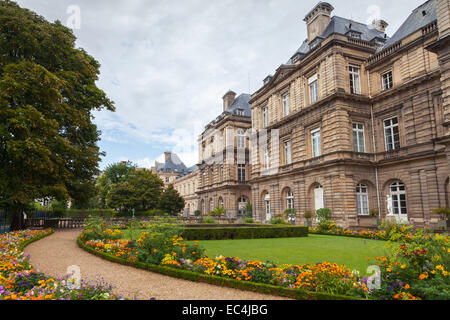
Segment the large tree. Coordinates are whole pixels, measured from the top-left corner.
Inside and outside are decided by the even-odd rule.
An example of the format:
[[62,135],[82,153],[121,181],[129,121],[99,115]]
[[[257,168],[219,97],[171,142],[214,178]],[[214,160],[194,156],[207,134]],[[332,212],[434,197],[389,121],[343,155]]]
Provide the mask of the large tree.
[[[163,182],[154,174],[146,170],[135,170],[128,174],[127,179],[122,179],[115,183],[107,184],[103,190],[108,190],[106,194],[106,205],[111,208],[124,210],[128,211],[133,208],[139,211],[146,211],[158,208],[159,202],[163,189]],[[103,177],[102,181],[106,179]]]
[[21,8],[13,1],[0,0],[0,197],[6,200],[13,209],[14,216],[11,228],[15,230],[23,228],[22,211],[25,203],[44,197],[51,197],[61,200],[71,198],[81,202],[90,197],[87,190],[94,190],[94,176],[98,174],[98,163],[102,154],[97,145],[100,138],[100,133],[93,121],[92,111],[106,109],[114,111],[113,102],[96,85],[100,67],[99,63],[82,49],[75,48],[76,39],[72,32],[58,21],[51,23],[31,11]]
[[167,188],[168,189],[165,189],[160,198],[159,205],[158,204],[159,209],[164,211],[164,212],[174,216],[180,213],[181,211],[185,206],[185,202],[178,192],[174,189],[173,185],[170,184]]

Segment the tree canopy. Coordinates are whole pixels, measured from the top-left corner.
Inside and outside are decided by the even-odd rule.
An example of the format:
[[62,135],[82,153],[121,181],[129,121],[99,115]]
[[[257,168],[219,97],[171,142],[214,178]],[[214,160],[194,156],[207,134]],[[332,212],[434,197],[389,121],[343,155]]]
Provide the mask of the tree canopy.
[[162,194],[159,201],[159,209],[160,209],[167,213],[171,215],[177,215],[185,206],[185,202],[178,192],[174,189],[173,185],[169,185],[167,188]]
[[[0,193],[0,197],[15,207],[17,212],[21,211],[20,207],[26,202],[45,197],[53,197],[59,200],[71,198],[81,202],[88,200],[95,184],[94,176],[99,173],[98,164],[102,155],[97,144],[100,139],[100,133],[93,121],[92,111],[104,109],[114,111],[114,104],[96,84],[100,70],[100,64],[84,50],[75,48],[76,39],[71,30],[64,26],[58,21],[51,23],[29,10],[21,8],[13,1],[0,0]],[[13,222],[12,229],[22,228],[20,219]]]

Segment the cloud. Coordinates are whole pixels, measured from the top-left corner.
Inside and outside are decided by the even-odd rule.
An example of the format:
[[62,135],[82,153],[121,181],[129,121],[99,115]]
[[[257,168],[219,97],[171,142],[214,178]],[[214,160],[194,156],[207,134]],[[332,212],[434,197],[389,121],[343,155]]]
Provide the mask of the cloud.
[[[218,1],[196,0],[173,1],[161,0],[134,0],[120,1],[98,0],[18,0],[19,4],[35,11],[52,21],[58,19],[65,23],[70,19],[66,9],[72,4],[80,8],[80,29],[74,31],[78,39],[77,46],[83,47],[101,63],[101,73],[98,84],[115,103],[117,112],[95,112],[95,121],[102,132],[102,140],[113,143],[123,152],[123,157],[128,157],[147,165],[151,159],[156,159],[157,153],[144,157],[130,153],[126,145],[152,145],[158,153],[168,150],[176,151],[187,165],[197,163],[197,137],[207,123],[216,118],[222,111],[221,96],[230,89],[239,93],[256,91],[262,84],[262,79],[273,73],[280,64],[288,60],[306,37],[306,27],[302,19],[318,1],[278,0],[226,0]],[[334,14],[365,22],[368,18],[370,6],[375,4],[381,8],[380,15],[391,24],[391,35],[414,8],[425,0],[383,1],[364,0],[352,3],[342,0],[336,0],[331,3],[335,8]]]

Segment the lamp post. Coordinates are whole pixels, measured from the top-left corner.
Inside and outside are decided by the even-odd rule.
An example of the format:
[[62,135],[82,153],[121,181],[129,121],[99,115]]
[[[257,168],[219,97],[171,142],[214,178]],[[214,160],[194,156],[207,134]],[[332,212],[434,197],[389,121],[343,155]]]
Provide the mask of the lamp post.
[[135,217],[135,210],[136,209],[132,208],[132,218],[134,221]]

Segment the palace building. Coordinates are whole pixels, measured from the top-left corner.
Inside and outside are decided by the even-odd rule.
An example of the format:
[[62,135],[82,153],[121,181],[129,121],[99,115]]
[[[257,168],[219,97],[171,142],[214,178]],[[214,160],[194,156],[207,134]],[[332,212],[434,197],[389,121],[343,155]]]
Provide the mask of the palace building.
[[[252,169],[250,181],[254,214],[259,221],[266,221],[290,208],[296,208],[298,224],[303,222],[302,213],[326,207],[332,209],[335,222],[344,227],[367,227],[373,219],[370,214],[375,214],[381,218],[391,217],[401,221],[409,221],[419,226],[433,226],[439,218],[431,210],[441,207],[449,207],[449,102],[449,42],[450,25],[448,0],[430,0],[414,10],[392,38],[385,35],[386,21],[379,20],[370,25],[332,15],[333,5],[321,1],[304,18],[308,31],[307,38],[289,60],[278,68],[275,74],[266,78],[262,87],[252,95],[252,129],[257,130],[278,131],[279,141],[269,140],[268,149],[252,148]],[[265,174],[265,170],[274,164],[278,166],[275,174]]]
[[[260,222],[266,222],[289,209],[295,209],[297,224],[304,224],[303,213],[329,207],[337,224],[347,228],[370,227],[375,218],[389,218],[435,228],[440,216],[432,213],[435,208],[450,207],[449,167],[450,161],[450,5],[448,0],[430,0],[415,9],[397,31],[390,38],[385,32],[388,23],[380,19],[369,25],[345,18],[332,15],[333,5],[320,1],[304,18],[307,28],[306,39],[295,53],[271,75],[264,79],[263,86],[252,95],[227,92],[223,98],[223,113],[208,125],[199,138],[199,162],[197,172],[189,174],[198,182],[198,187],[191,190],[190,199],[197,202],[196,208],[206,215],[218,207],[225,207],[227,217],[239,218],[248,202],[253,205],[253,217]],[[267,140],[267,144],[261,144],[261,140]],[[253,144],[254,136],[259,142]]]

